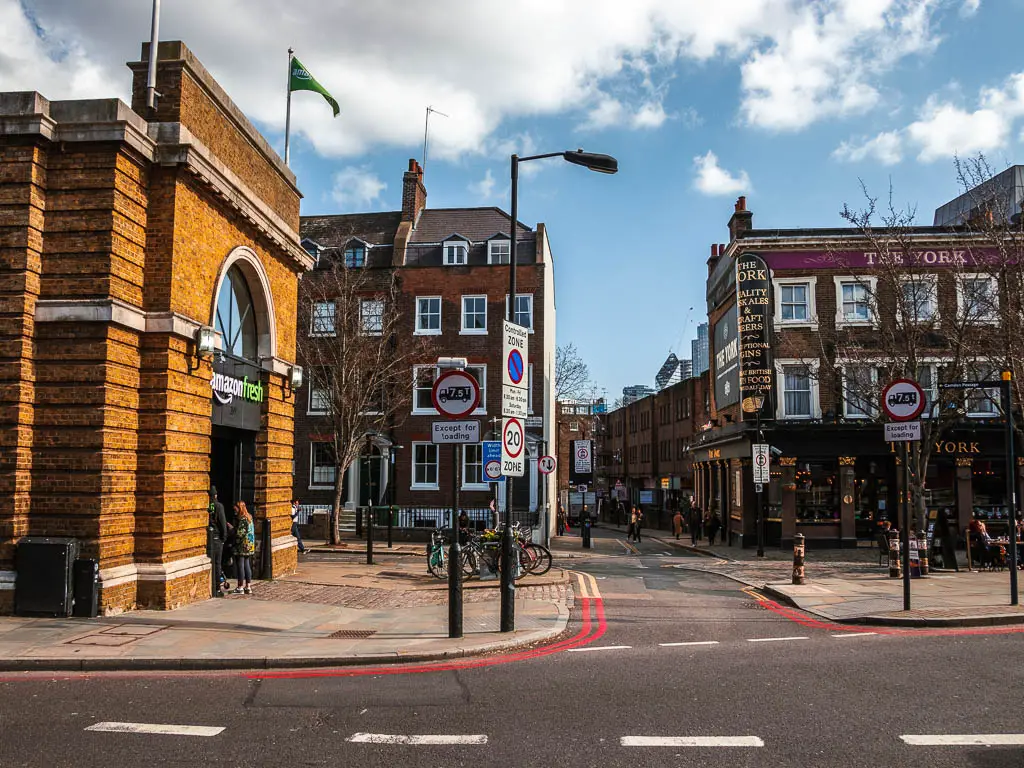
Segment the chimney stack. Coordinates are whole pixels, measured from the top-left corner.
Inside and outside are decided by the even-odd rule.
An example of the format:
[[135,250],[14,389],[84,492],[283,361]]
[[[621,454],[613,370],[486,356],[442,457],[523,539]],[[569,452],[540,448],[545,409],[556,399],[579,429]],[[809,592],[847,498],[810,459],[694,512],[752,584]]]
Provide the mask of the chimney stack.
[[417,225],[420,214],[425,207],[427,194],[423,181],[423,169],[415,159],[410,159],[408,170],[403,177],[402,212],[401,221],[406,222],[411,222],[413,229]]
[[746,196],[740,196],[735,204],[734,212],[728,223],[731,241],[734,241],[753,228],[752,223],[753,214],[746,209]]

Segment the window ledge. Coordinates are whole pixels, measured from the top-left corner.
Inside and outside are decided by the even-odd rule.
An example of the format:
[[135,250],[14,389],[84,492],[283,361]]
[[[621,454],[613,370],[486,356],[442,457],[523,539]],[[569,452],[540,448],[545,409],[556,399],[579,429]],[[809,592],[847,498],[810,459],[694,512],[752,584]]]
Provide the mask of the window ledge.
[[424,490],[429,491],[438,491],[440,487],[436,484],[414,484],[410,486],[410,490],[416,491],[420,491]]
[[308,487],[309,490],[334,490],[334,485],[310,484]]
[[311,331],[307,334],[309,338],[327,338],[336,336],[336,332],[327,332],[325,331],[321,332],[317,332]]
[[323,416],[327,415],[327,410],[312,411],[314,410],[307,410],[306,415],[309,416]]
[[488,333],[487,329],[463,329],[459,331],[459,335],[487,335]]
[[419,336],[438,336],[442,335],[442,330],[416,330],[412,335]]
[[776,320],[775,323],[776,327],[780,329],[791,328],[807,328],[813,330],[817,330],[819,326],[818,320]]
[[460,487],[462,491],[490,491],[490,484],[464,484]]
[[432,416],[438,416],[439,414],[436,409],[430,408],[432,409],[414,409],[411,411],[411,415]]
[[836,329],[847,328],[861,327],[864,328],[878,328],[877,322],[870,320],[849,320],[836,318]]

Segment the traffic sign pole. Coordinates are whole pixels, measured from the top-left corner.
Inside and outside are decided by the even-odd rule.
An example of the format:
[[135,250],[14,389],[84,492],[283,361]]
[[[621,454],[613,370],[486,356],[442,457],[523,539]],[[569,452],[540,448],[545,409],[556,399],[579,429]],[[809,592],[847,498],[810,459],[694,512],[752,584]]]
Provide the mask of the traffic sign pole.
[[451,516],[451,525],[452,533],[448,556],[449,625],[449,638],[461,638],[463,634],[463,591],[462,587],[461,550],[459,538],[458,519],[459,497],[459,445],[452,442],[453,492],[453,504]]

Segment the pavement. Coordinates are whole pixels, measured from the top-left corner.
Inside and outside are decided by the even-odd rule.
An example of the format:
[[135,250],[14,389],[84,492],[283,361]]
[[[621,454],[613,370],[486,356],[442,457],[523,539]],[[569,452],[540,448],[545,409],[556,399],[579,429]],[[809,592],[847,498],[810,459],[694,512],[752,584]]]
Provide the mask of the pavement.
[[92,619],[0,617],[0,670],[199,669],[333,666],[435,660],[504,651],[553,639],[565,631],[573,598],[567,571],[555,568],[543,577],[528,576],[517,581],[514,633],[499,633],[500,608],[498,582],[465,581],[463,638],[449,639],[447,584],[426,573],[422,545],[407,545],[405,555],[417,549],[420,558],[379,553],[373,566],[365,565],[365,555],[303,555],[296,573],[275,581],[253,582],[253,595],[230,595],[221,599],[211,599],[170,611],[145,610]]
[[807,550],[805,557],[805,585],[792,585],[792,553],[767,549],[763,559],[757,557],[755,550],[703,543],[691,546],[688,535],[679,541],[661,531],[646,537],[676,549],[702,556],[675,567],[717,574],[758,589],[778,600],[823,619],[840,623],[928,627],[961,627],[1024,624],[1024,607],[1010,605],[1009,571],[969,571],[963,563],[959,572],[944,570],[930,573],[928,577],[911,579],[911,610],[903,610],[903,579],[889,578],[887,564],[879,565],[878,550],[871,548],[848,550]]

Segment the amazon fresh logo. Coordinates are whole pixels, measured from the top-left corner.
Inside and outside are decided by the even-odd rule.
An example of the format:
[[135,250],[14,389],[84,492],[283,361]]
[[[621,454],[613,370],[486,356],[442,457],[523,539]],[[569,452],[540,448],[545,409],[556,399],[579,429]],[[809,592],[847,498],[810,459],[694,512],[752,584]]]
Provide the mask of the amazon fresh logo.
[[293,77],[304,80],[311,80],[312,78],[310,74],[303,68],[297,66],[293,71]]
[[241,379],[220,373],[214,373],[211,382],[211,387],[214,396],[221,405],[231,404],[236,396],[251,402],[258,403],[263,402],[264,390],[260,381],[249,381],[247,376]]

